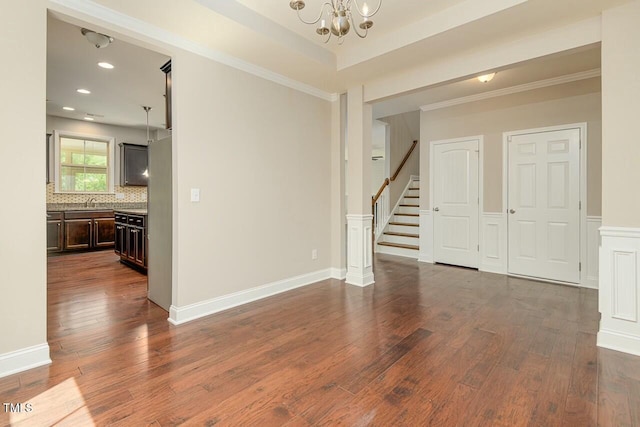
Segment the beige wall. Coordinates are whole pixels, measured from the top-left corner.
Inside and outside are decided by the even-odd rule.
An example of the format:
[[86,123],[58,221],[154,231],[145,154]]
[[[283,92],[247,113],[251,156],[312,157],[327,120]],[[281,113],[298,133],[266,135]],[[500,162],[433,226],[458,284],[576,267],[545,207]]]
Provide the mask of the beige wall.
[[640,227],[640,200],[638,188],[640,184],[640,139],[637,128],[640,112],[640,1],[635,1],[626,5],[603,13],[602,54],[603,145],[602,149],[603,225],[623,227]]
[[3,183],[3,205],[0,211],[0,222],[4,225],[0,242],[0,292],[2,296],[2,307],[0,311],[0,322],[3,326],[0,342],[0,355],[46,343],[46,278],[45,179],[44,172],[45,158],[44,139],[45,131],[46,43],[46,10],[44,0],[14,0],[2,3],[4,20],[0,28],[0,51],[3,57],[1,87],[3,109],[0,118],[3,131],[3,139],[0,143],[0,179]]
[[[421,113],[421,139],[422,143],[439,140],[480,135],[484,135],[484,212],[502,212],[502,132],[584,122],[587,122],[588,144],[588,191],[587,214],[596,216],[601,214],[601,99],[599,78],[586,80],[477,102],[433,111]],[[421,209],[429,209],[429,152],[427,148],[421,152],[423,170],[421,172]]]
[[[389,124],[390,140],[390,175],[393,175],[401,163],[414,141],[419,139],[420,117],[420,112],[410,112],[379,119],[382,121]],[[400,173],[390,185],[390,208],[392,209],[398,201],[407,185],[411,175],[419,175],[420,149],[418,144],[403,167]]]
[[[331,103],[261,79],[187,52],[176,52],[173,57],[174,111],[173,157],[174,175],[174,282],[177,291],[173,305],[183,306],[330,267]],[[200,188],[200,203],[190,202],[190,188]],[[318,249],[318,260],[311,260],[311,249]]]

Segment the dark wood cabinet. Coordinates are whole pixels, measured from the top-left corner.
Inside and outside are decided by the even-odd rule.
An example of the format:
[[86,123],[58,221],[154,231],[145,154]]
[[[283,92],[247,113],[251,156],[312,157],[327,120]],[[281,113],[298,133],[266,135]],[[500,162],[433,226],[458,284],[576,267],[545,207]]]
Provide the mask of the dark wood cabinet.
[[104,247],[113,247],[115,243],[115,222],[114,218],[94,218],[93,221],[93,244],[95,248]]
[[147,146],[143,146],[131,144],[123,143],[120,146],[121,153],[120,176],[120,184],[123,186],[147,186],[148,180],[148,150]]
[[47,252],[59,252],[63,250],[64,239],[63,228],[63,212],[47,212]]
[[64,223],[65,235],[65,244],[64,246],[65,250],[72,250],[89,249],[91,246],[92,238],[92,225],[93,221],[90,219],[65,219]]
[[115,214],[115,249],[114,249],[116,254],[122,256],[126,256],[127,250],[126,246],[127,240],[126,231],[127,233],[126,220],[124,224],[120,221],[119,214]]
[[99,249],[113,247],[115,240],[115,223],[113,211],[67,211],[65,212],[47,212],[47,252],[54,252]]
[[138,215],[116,212],[115,215],[115,253],[121,257],[121,261],[147,270],[147,242],[146,215]]

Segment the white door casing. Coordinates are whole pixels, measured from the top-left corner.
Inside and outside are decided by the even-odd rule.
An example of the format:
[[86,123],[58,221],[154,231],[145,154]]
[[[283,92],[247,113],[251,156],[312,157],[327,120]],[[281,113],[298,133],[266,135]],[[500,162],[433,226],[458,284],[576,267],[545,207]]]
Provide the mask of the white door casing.
[[510,136],[507,146],[508,153],[507,204],[508,228],[508,273],[570,283],[580,282],[580,155],[580,128],[568,128],[558,130],[524,133]]
[[480,138],[474,137],[465,139],[434,142],[432,146],[432,203],[434,227],[433,235],[434,241],[434,262],[477,268],[479,264],[479,212],[480,194],[479,158]]

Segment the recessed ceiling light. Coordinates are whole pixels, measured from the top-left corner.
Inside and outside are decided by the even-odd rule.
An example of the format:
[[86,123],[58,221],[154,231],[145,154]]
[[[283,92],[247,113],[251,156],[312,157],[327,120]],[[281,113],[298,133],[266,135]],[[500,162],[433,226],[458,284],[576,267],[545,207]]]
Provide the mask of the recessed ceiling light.
[[113,69],[114,67],[113,65],[107,62],[100,62],[99,61],[98,66],[105,69]]
[[82,89],[77,89],[77,92],[83,94],[90,94],[91,92],[89,90],[85,89],[80,88]]
[[94,118],[92,117],[84,117],[84,120],[90,121],[94,121]]
[[64,106],[63,109],[67,111],[75,111],[75,108],[71,107]]

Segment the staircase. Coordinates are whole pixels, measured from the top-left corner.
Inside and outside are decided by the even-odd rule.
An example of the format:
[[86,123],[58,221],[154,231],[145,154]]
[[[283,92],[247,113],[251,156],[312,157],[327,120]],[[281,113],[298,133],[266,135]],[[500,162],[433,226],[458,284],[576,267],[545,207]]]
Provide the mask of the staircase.
[[409,184],[400,202],[394,211],[388,224],[376,242],[376,252],[407,257],[417,259],[419,251],[419,179],[414,178]]

